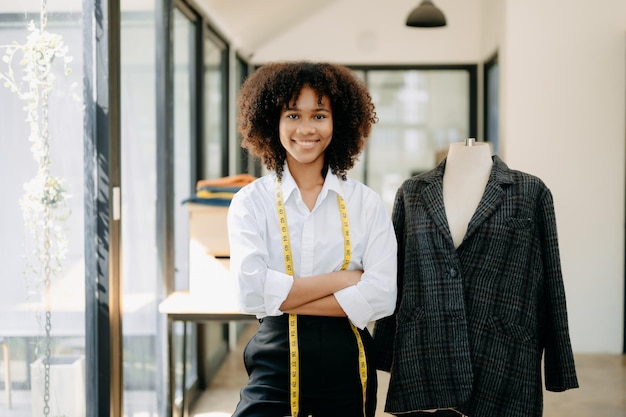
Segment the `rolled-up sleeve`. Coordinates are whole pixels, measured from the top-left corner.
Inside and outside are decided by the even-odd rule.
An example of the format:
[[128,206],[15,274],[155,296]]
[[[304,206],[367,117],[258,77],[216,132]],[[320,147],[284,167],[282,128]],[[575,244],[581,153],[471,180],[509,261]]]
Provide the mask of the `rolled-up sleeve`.
[[282,314],[279,308],[286,298],[293,284],[293,278],[285,273],[273,270],[268,267],[268,253],[266,240],[256,219],[257,215],[255,208],[248,197],[248,190],[242,189],[234,196],[230,205],[227,218],[230,249],[230,264],[231,276],[237,280],[239,308],[241,312],[255,315],[260,318],[267,316],[276,316]]
[[379,198],[371,198],[367,203],[368,210],[363,211],[365,225],[369,228],[362,262],[363,274],[360,281],[357,285],[340,290],[334,294],[341,307],[355,326],[362,329],[370,322],[391,315],[395,308],[397,293],[397,242],[391,220]]

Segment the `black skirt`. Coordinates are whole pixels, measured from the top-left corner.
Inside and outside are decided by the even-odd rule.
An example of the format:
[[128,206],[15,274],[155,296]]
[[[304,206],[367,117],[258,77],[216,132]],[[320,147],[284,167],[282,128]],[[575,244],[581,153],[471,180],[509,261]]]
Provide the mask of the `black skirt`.
[[[299,380],[299,417],[363,417],[363,396],[359,370],[358,347],[356,337],[347,318],[307,316],[298,316]],[[249,378],[248,384],[241,390],[240,399],[233,417],[279,417],[290,416],[288,315],[263,318],[256,332],[244,349],[244,362]],[[370,360],[373,348],[371,334],[365,329],[359,331],[364,345],[368,366],[366,417],[374,417],[376,406],[377,377],[374,364]]]

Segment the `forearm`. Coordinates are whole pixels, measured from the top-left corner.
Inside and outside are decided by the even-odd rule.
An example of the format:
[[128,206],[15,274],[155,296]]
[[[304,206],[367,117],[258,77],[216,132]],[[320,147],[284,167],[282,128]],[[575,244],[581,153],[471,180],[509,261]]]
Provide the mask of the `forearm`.
[[337,317],[346,317],[346,314],[333,295],[330,295],[325,297],[315,300],[286,311],[284,313],[316,316]]
[[354,271],[338,271],[314,276],[298,278],[294,279],[292,287],[287,297],[280,307],[281,311],[289,311],[317,300],[330,296],[334,293],[349,286],[354,285],[358,282],[363,271],[358,270]]

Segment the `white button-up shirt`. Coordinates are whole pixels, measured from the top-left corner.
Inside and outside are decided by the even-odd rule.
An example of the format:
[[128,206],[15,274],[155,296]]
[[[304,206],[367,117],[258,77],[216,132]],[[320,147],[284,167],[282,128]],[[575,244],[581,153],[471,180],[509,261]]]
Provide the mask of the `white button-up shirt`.
[[[344,259],[344,243],[337,194],[341,195],[347,206],[352,254],[348,270],[360,269],[364,271],[358,284],[333,293],[339,304],[353,323],[362,330],[369,322],[393,314],[397,292],[397,243],[391,220],[378,194],[363,184],[351,179],[343,181],[329,171],[312,212],[305,204],[293,178],[285,164],[282,181],[282,190],[289,232],[295,278],[312,276],[340,270]],[[244,187],[235,194],[229,207],[228,222],[230,249],[230,269],[238,284],[240,308],[243,313],[255,314],[257,318],[281,315],[280,306],[287,297],[293,282],[293,278],[285,273],[284,255],[276,203],[275,181],[277,176],[273,172]]]

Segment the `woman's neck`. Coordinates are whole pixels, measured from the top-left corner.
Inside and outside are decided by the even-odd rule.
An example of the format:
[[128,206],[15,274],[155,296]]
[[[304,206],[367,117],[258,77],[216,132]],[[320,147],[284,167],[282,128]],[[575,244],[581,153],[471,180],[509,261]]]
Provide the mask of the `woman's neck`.
[[288,159],[287,163],[292,177],[293,177],[299,190],[303,200],[307,207],[312,211],[315,205],[318,196],[322,189],[325,179],[322,174],[323,160],[321,164],[300,164],[295,161],[291,161]]
[[322,174],[323,164],[323,160],[321,163],[309,164],[301,164],[288,158],[287,162],[291,176],[293,177],[298,187],[301,191],[304,190],[318,187],[323,185],[325,179]]

